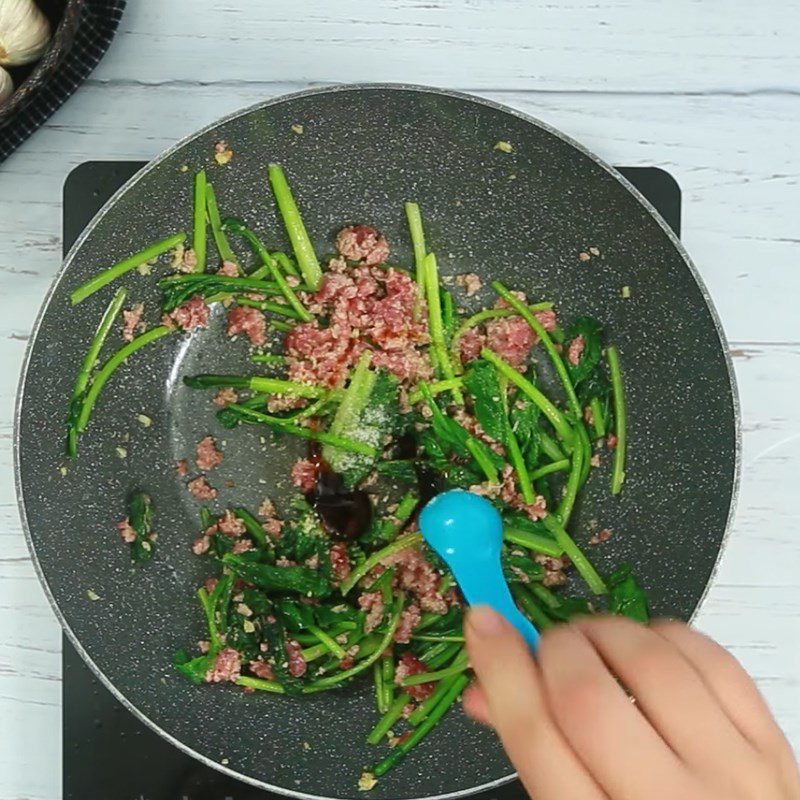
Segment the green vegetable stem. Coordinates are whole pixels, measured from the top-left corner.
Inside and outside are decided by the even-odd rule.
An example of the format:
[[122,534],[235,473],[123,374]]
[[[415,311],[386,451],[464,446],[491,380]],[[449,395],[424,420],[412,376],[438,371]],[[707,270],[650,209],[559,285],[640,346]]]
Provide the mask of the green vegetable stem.
[[319,288],[322,280],[322,271],[282,168],[277,164],[270,164],[268,168],[269,180],[282,218],[292,245],[298,266],[305,282],[315,291]]
[[185,241],[186,233],[180,233],[168,237],[121,261],[90,279],[72,292],[70,298],[72,305],[76,305],[122,275],[152,260],[162,254],[172,249]]

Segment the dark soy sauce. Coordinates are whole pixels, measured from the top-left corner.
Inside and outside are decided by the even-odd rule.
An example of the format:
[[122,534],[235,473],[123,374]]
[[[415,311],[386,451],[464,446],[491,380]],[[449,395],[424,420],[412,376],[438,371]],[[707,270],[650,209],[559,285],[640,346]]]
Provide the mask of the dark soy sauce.
[[[356,540],[367,532],[371,524],[373,513],[372,503],[367,493],[359,489],[351,490],[345,487],[342,476],[332,470],[322,457],[320,444],[312,442],[309,447],[309,460],[315,465],[316,481],[314,489],[306,495],[306,500],[317,513],[327,533],[335,540],[344,541]],[[416,508],[404,527],[410,525],[424,506],[444,489],[441,475],[435,470],[416,459],[416,445],[412,436],[404,436],[396,443],[395,454],[396,459],[413,460],[419,491],[420,498]]]
[[333,539],[341,541],[355,540],[368,531],[372,518],[372,504],[366,492],[359,490],[350,490],[345,487],[342,476],[330,469],[322,457],[320,445],[313,442],[310,446],[309,458],[315,466],[316,474],[315,488],[306,495],[306,500],[317,513],[326,531]]

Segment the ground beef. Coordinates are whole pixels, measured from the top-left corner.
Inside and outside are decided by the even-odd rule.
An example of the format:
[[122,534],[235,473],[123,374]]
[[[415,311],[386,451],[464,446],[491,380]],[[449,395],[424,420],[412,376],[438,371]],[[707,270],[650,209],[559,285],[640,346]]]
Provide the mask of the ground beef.
[[294,677],[298,678],[303,676],[307,670],[307,663],[302,654],[302,647],[297,641],[293,640],[286,641],[286,647],[289,673]]
[[224,407],[230,403],[238,403],[238,394],[232,387],[222,387],[217,393],[211,402],[220,407]]
[[606,445],[608,449],[612,450],[616,448],[618,440],[616,434],[609,434],[606,440]]
[[229,261],[223,261],[222,265],[218,271],[217,270],[217,275],[231,277],[238,277],[239,271],[236,263]]
[[196,446],[196,462],[198,469],[205,471],[212,469],[221,463],[223,459],[222,453],[217,450],[214,439],[210,434],[198,442]]
[[121,333],[123,340],[127,342],[133,341],[137,331],[143,331],[147,328],[142,318],[144,311],[144,304],[138,303],[128,310],[126,309],[122,311],[123,319],[123,327]]
[[499,442],[492,438],[485,432],[475,416],[467,412],[462,406],[453,410],[449,415],[471,434],[489,446],[495,452],[501,455],[505,454],[504,448]]
[[340,581],[346,580],[350,573],[351,567],[346,546],[342,543],[337,543],[332,546],[329,551],[329,557],[334,576]]
[[487,347],[514,367],[518,369],[523,367],[536,340],[535,333],[525,320],[517,316],[492,319],[486,325]]
[[283,522],[284,521],[274,518],[263,523],[262,527],[266,534],[268,534],[272,539],[280,538],[282,532]]
[[594,468],[600,467],[601,462],[599,454],[595,453],[589,460],[590,466]]
[[219,518],[217,523],[219,531],[225,535],[230,537],[237,538],[246,532],[246,527],[244,523],[229,510],[226,510],[223,516]]
[[127,518],[115,524],[123,541],[130,544],[136,540],[137,534],[130,524]]
[[417,348],[427,344],[429,339],[424,308],[416,285],[410,276],[397,270],[362,266],[340,273],[327,273],[319,292],[307,299],[308,310],[327,321],[327,326],[321,326],[319,320],[296,325],[285,339],[289,376],[292,380],[331,387],[343,385],[350,368],[367,348],[373,349],[373,363],[391,372],[402,380],[415,383],[432,375],[429,359]]
[[[426,665],[411,653],[404,653],[399,662],[396,668],[394,681],[398,686],[404,679],[413,675],[424,673],[429,671]],[[424,700],[431,695],[435,688],[436,683],[425,683],[412,686],[402,687],[414,699],[420,701]]]
[[495,499],[499,498],[513,507],[526,512],[532,520],[536,521],[547,515],[547,508],[545,498],[537,494],[533,504],[526,504],[517,487],[517,478],[516,473],[510,465],[506,464],[501,474],[501,483],[492,485],[488,483],[475,484],[469,487],[469,491],[480,496]]
[[249,670],[252,674],[261,679],[273,681],[275,680],[275,675],[271,666],[265,661],[259,659],[250,661],[248,665]]
[[263,345],[266,341],[266,320],[262,312],[256,308],[241,306],[235,306],[228,313],[226,332],[229,337],[242,333],[247,335],[251,343],[256,346]]
[[213,593],[219,582],[219,579],[215,578],[210,578],[205,581],[204,586],[206,592],[209,596]]
[[187,482],[187,487],[196,499],[201,500],[212,500],[216,498],[218,493],[217,490],[210,486],[205,477],[202,475]]
[[317,479],[317,467],[313,462],[308,459],[299,459],[293,466],[291,470],[291,477],[292,481],[304,494],[310,492],[315,488]]
[[274,414],[280,412],[299,409],[304,407],[308,404],[308,400],[302,397],[287,395],[272,394],[267,401],[267,411]]
[[339,666],[340,670],[347,670],[352,668],[355,664],[355,660],[354,656],[346,655],[344,659],[339,662]]
[[191,331],[195,329],[207,326],[210,309],[200,296],[195,296],[186,302],[172,311],[169,316],[173,323],[185,331]]
[[394,642],[399,643],[408,643],[411,639],[412,630],[421,622],[421,614],[420,609],[416,604],[412,604],[403,610],[393,637]]
[[566,581],[566,576],[563,571],[572,564],[566,555],[559,558],[550,557],[540,554],[536,554],[533,559],[545,568],[545,574],[542,582],[544,586],[549,587],[563,585]]
[[466,295],[470,297],[477,293],[482,287],[482,282],[480,277],[474,273],[468,273],[456,276],[456,284],[460,287],[465,290]]
[[577,366],[579,362],[585,347],[585,341],[582,335],[579,335],[570,342],[567,353],[567,358],[570,364]]
[[447,603],[439,592],[441,577],[426,559],[421,549],[416,547],[403,549],[389,556],[381,562],[387,567],[396,566],[394,581],[398,588],[410,593],[416,597],[418,605],[425,611],[443,614],[447,612]]
[[248,539],[240,539],[233,543],[232,552],[234,554],[240,554],[248,551],[253,549],[253,543]]
[[365,633],[369,633],[377,627],[381,623],[384,613],[384,600],[381,592],[363,593],[358,600],[359,607],[368,612],[364,625],[364,629]]
[[612,532],[608,529],[602,529],[592,536],[589,540],[589,544],[594,545],[599,544],[606,541],[612,537]]
[[234,682],[239,678],[241,669],[241,657],[237,650],[230,648],[224,648],[217,656],[214,666],[205,674],[205,681],[214,683],[230,681]]
[[179,476],[183,477],[188,474],[188,463],[186,459],[182,459],[175,463],[175,470]]
[[276,514],[276,509],[274,503],[268,498],[263,500],[258,509],[258,516],[264,519],[272,519]]
[[353,261],[362,261],[368,265],[376,265],[384,262],[389,254],[389,248],[386,239],[373,228],[365,225],[357,225],[347,227],[340,231],[336,238],[336,245],[338,252],[347,259]]
[[486,343],[486,337],[477,328],[473,327],[466,330],[459,340],[460,355],[463,363],[467,363],[476,359],[479,357],[482,349]]
[[197,555],[201,555],[207,552],[210,547],[210,537],[207,535],[203,535],[194,540],[192,547],[192,552]]

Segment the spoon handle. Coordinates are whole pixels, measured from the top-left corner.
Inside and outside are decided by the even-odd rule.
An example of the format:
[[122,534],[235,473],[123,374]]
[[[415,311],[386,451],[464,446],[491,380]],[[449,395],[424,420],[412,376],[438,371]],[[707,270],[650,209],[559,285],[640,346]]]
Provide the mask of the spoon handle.
[[456,576],[459,585],[469,605],[487,605],[505,618],[521,634],[531,651],[535,652],[540,634],[531,623],[519,610],[515,604],[499,564],[495,567],[483,563],[473,568],[462,565]]

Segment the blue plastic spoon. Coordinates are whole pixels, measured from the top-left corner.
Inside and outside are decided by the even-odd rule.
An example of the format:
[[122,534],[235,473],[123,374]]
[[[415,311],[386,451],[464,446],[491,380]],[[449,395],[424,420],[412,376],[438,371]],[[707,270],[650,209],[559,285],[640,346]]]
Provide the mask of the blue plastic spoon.
[[521,634],[531,650],[536,650],[539,633],[516,607],[503,574],[500,559],[502,539],[502,524],[499,514],[489,501],[475,494],[461,490],[451,490],[435,496],[423,509],[419,518],[419,526],[425,540],[448,564],[469,605],[488,605],[508,620]]

